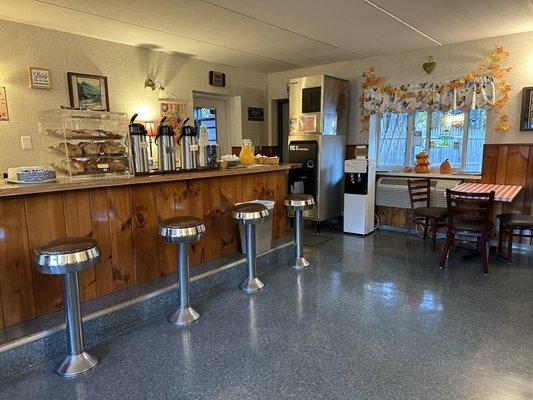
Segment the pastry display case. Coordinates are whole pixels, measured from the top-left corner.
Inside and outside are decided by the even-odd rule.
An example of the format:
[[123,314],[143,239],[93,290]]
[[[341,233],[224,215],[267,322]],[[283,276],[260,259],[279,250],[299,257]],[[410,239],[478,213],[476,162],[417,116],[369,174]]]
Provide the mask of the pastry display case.
[[71,180],[97,179],[115,177],[128,177],[133,176],[131,162],[128,134],[128,124],[127,115],[123,113],[82,110],[59,109],[39,113],[39,129],[41,136],[41,144],[42,160],[45,165],[53,168],[59,176]]

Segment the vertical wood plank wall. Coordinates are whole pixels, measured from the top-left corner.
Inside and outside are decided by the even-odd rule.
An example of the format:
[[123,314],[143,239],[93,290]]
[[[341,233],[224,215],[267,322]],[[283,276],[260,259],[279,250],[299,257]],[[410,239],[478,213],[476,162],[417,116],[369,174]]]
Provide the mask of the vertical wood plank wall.
[[286,171],[280,171],[203,179],[159,183],[10,197],[0,198],[0,328],[14,325],[24,321],[59,310],[62,306],[62,292],[61,277],[39,274],[32,264],[32,253],[34,248],[52,239],[68,236],[86,236],[95,238],[101,250],[101,261],[94,270],[84,271],[80,276],[81,300],[90,300],[176,271],[176,246],[164,244],[156,234],[159,219],[188,214],[203,218],[207,231],[205,238],[191,246],[191,265],[195,265],[239,250],[238,228],[231,216],[231,207],[235,202],[257,199],[268,199],[277,201],[273,222],[273,238],[285,235],[285,214],[282,201],[286,191]]
[[[496,202],[495,207],[495,215],[502,212],[522,213],[532,215],[533,213],[533,144],[486,144],[484,147],[483,158],[482,183],[493,183],[525,186],[513,203],[507,204]],[[380,223],[387,225],[398,227],[405,227],[409,210],[397,208],[376,206],[376,212],[380,219]],[[528,238],[519,238],[516,240],[525,243],[529,243]]]

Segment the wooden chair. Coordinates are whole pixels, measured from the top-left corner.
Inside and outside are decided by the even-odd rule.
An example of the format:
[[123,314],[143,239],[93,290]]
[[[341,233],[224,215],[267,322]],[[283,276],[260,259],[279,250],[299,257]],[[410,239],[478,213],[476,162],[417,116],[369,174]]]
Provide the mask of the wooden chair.
[[[513,239],[515,235],[523,237],[533,238],[533,215],[504,213],[496,216],[499,221],[499,229],[498,252],[501,254],[504,232],[507,238],[507,250],[506,259],[510,264],[512,257],[512,249]],[[531,231],[529,235],[523,232],[528,230]],[[517,230],[518,234],[514,234],[515,230]]]
[[453,191],[447,188],[446,193],[448,213],[448,223],[446,243],[442,254],[440,266],[444,267],[450,248],[454,243],[456,235],[471,237],[475,237],[478,245],[481,249],[481,253],[483,266],[483,273],[488,274],[488,251],[489,241],[492,235],[493,226],[492,219],[492,213],[494,205],[494,191],[487,193],[469,193]]
[[408,223],[408,228],[405,243],[407,245],[410,234],[414,224],[420,224],[424,226],[424,232],[423,239],[427,239],[428,229],[431,224],[432,232],[432,241],[431,250],[435,252],[436,234],[439,227],[446,226],[445,221],[447,214],[447,209],[443,207],[432,207],[430,203],[430,179],[426,178],[413,180],[407,179],[411,210]]

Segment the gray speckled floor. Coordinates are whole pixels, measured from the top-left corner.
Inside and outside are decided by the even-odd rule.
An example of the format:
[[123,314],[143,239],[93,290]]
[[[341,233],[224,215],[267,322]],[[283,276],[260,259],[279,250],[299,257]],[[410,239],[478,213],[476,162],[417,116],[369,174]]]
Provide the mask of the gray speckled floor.
[[492,259],[488,276],[482,277],[479,261],[460,262],[455,253],[447,270],[438,269],[438,257],[414,239],[406,249],[402,244],[403,235],[397,233],[381,231],[366,238],[338,235],[332,241],[305,251],[314,266],[301,273],[282,267],[272,270],[262,277],[267,287],[257,295],[248,295],[238,290],[226,290],[195,305],[203,315],[199,322],[187,330],[179,330],[168,324],[163,316],[145,325],[123,333],[94,350],[103,360],[95,370],[74,381],[63,380],[52,373],[53,364],[43,364],[0,383],[0,398],[5,399],[303,399],[533,399],[533,255],[515,253],[515,262],[510,266],[498,259]]

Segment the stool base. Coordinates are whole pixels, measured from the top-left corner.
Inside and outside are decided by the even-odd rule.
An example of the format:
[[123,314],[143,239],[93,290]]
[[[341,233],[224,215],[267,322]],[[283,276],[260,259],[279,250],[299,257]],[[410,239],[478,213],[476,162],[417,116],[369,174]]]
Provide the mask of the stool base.
[[93,368],[100,361],[97,357],[85,351],[79,354],[67,356],[56,368],[56,373],[61,376],[67,378],[73,378]]
[[264,284],[257,278],[246,278],[239,286],[239,288],[248,293],[252,293],[260,291],[264,286]]
[[310,263],[303,257],[297,257],[293,259],[289,265],[290,265],[290,267],[296,270],[302,270],[310,266]]
[[200,314],[191,307],[182,309],[182,308],[177,309],[169,318],[169,321],[173,324],[177,326],[185,326],[189,325],[195,321],[200,317]]

